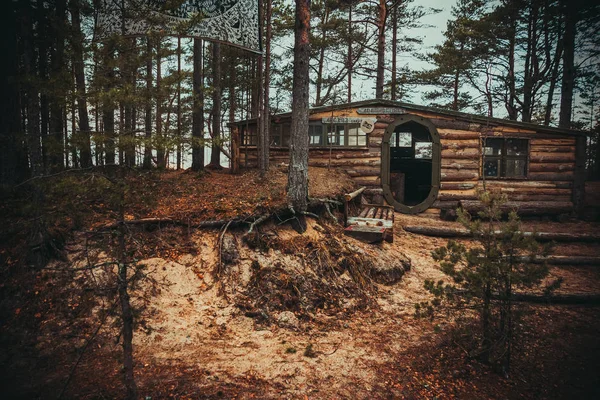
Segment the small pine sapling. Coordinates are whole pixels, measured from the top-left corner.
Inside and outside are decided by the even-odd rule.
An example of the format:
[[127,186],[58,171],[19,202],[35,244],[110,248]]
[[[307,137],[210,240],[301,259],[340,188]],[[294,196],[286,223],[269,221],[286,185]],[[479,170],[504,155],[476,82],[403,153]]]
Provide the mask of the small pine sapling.
[[[475,312],[480,322],[478,330],[481,339],[478,348],[471,353],[487,363],[499,364],[505,373],[509,371],[516,312],[513,296],[516,290],[529,289],[540,285],[549,273],[547,265],[532,262],[534,257],[546,255],[550,246],[542,246],[531,236],[524,235],[520,228],[520,221],[515,211],[509,213],[506,221],[502,221],[501,205],[506,202],[505,196],[483,191],[479,198],[485,206],[483,211],[478,213],[478,218],[474,218],[467,212],[461,209],[457,212],[459,220],[472,234],[476,243],[467,246],[452,240],[432,252],[433,259],[439,263],[441,271],[450,278],[449,282],[441,280],[437,282],[425,280],[425,289],[433,295],[433,299],[416,305],[416,315],[433,317],[437,310],[458,311],[463,317],[470,309]],[[549,294],[560,285],[560,281],[555,281],[545,288],[545,293]]]

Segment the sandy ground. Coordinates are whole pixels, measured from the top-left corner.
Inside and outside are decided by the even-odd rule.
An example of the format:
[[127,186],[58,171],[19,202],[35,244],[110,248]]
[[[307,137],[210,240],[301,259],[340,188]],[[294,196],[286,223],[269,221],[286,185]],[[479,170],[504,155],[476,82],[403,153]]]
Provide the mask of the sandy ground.
[[[408,223],[431,223],[432,219],[397,215],[394,242],[369,246],[351,238],[342,239],[356,252],[362,254],[374,263],[394,263],[396,259],[406,256],[411,260],[411,268],[398,283],[389,286],[375,285],[370,294],[374,301],[357,311],[351,295],[343,302],[340,310],[317,309],[309,316],[289,324],[277,323],[282,313],[272,312],[274,324],[260,324],[237,306],[251,280],[256,263],[262,268],[277,267],[296,273],[310,273],[303,248],[297,253],[278,249],[252,250],[242,243],[241,232],[234,234],[240,258],[233,265],[227,266],[219,279],[215,279],[213,273],[218,263],[218,232],[197,231],[189,239],[196,251],[168,259],[157,257],[140,260],[142,278],[132,293],[133,303],[139,311],[134,339],[136,374],[141,395],[150,397],[209,398],[337,399],[417,398],[513,398],[522,388],[474,366],[458,367],[447,375],[431,363],[444,357],[444,351],[435,350],[441,339],[440,333],[451,327],[447,319],[421,320],[414,317],[414,305],[429,298],[423,287],[425,279],[444,279],[430,255],[433,249],[446,243],[445,239],[427,237],[404,232],[401,225]],[[85,347],[89,334],[71,336],[60,350],[66,358],[57,355],[56,332],[73,332],[63,325],[69,322],[49,314],[43,315],[35,348],[54,365],[53,372],[43,372],[43,379],[36,378],[30,389],[35,393],[48,388],[58,392],[76,359],[73,348],[87,351],[74,373],[67,393],[76,398],[109,398],[120,392],[120,352],[118,319],[111,317],[91,346]],[[562,293],[598,293],[600,288],[599,266],[552,268],[552,275],[564,277]],[[264,232],[294,246],[325,240],[323,229],[310,219],[309,228],[303,238],[286,226],[263,228]],[[579,253],[594,254],[599,246],[582,244]],[[411,361],[433,351],[425,366]],[[543,391],[525,398],[547,398],[552,393]],[[89,278],[89,271],[84,271],[73,282]],[[482,374],[477,383],[470,383],[472,373]],[[581,320],[580,311],[575,310],[568,318]],[[96,273],[95,279],[101,283],[108,278]],[[71,250],[81,249],[81,243],[71,243]],[[95,327],[97,318],[92,318],[89,325]],[[53,273],[49,271],[45,281],[50,281]],[[346,275],[333,285],[350,278]],[[112,377],[110,385],[104,377]],[[89,326],[81,332],[91,332]]]

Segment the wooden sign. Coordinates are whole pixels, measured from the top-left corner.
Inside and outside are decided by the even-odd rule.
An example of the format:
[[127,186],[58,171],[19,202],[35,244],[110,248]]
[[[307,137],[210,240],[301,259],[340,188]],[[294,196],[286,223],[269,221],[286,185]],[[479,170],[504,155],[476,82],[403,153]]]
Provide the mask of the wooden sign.
[[353,117],[325,117],[321,119],[323,124],[359,124],[361,130],[365,133],[371,133],[374,129],[376,120],[375,118]]
[[366,107],[364,108],[358,108],[357,111],[358,114],[384,115],[385,114],[406,114],[407,110],[397,107],[389,108],[391,107]]
[[358,124],[362,123],[363,119],[362,117],[325,117],[323,118],[322,119],[322,123],[326,124],[331,123],[337,123],[341,124],[350,123],[358,123]]

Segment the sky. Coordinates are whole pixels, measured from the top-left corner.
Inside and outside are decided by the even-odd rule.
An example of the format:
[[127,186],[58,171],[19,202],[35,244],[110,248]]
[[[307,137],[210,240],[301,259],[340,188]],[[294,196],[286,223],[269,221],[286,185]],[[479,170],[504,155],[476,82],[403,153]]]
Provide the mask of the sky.
[[[423,38],[424,47],[420,50],[424,53],[433,51],[434,46],[443,43],[447,22],[451,17],[451,7],[456,4],[456,0],[414,0],[413,5],[423,6],[425,8],[430,8],[441,9],[440,13],[431,14],[422,18],[421,21],[425,27],[408,31],[410,36],[418,36]],[[353,97],[359,100],[371,99],[375,97],[375,84],[374,79],[362,79],[359,77],[354,77],[354,90]],[[398,65],[410,64],[411,69],[416,70],[430,69],[429,63],[419,60],[406,54],[403,55],[399,54],[398,59]],[[421,92],[419,91],[406,101],[414,103],[421,104]]]

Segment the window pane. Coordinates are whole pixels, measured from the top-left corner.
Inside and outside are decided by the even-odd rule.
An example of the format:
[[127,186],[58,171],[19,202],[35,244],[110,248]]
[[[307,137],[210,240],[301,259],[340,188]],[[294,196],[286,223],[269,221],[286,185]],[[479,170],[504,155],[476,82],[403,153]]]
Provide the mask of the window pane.
[[523,156],[527,154],[527,140],[523,139],[507,139],[507,143],[506,147],[507,155]]
[[282,137],[281,141],[283,146],[285,147],[289,146],[290,133],[291,129],[291,125],[287,124],[284,124],[282,127]]
[[399,132],[398,134],[399,138],[399,142],[398,146],[401,147],[412,147],[412,133],[410,132]]
[[357,146],[358,144],[358,137],[356,136],[349,136],[348,139],[348,146]]
[[515,159],[513,160],[506,160],[506,166],[505,177],[526,177],[526,159]]
[[430,142],[416,142],[415,145],[415,159],[432,159],[432,143]]
[[504,139],[488,139],[490,138],[486,139],[485,140],[484,155],[501,155],[503,143]]
[[499,177],[500,171],[500,162],[499,158],[494,160],[486,160],[484,164],[484,176],[487,177]]
[[368,135],[364,134],[360,136],[358,136],[358,141],[357,145],[360,146],[366,146],[367,144],[367,136]]
[[322,125],[309,125],[309,144],[314,145],[322,145],[323,143],[323,134],[322,136],[323,129]]
[[390,147],[397,147],[396,138],[396,132],[392,132],[392,134],[390,138]]

